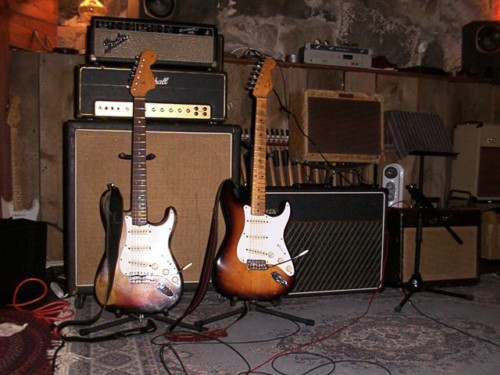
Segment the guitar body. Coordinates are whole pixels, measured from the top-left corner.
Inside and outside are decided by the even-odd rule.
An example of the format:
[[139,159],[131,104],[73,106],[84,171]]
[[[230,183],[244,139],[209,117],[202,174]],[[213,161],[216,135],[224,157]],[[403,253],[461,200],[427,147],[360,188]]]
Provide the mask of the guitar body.
[[[134,225],[129,212],[125,213],[120,240],[118,257],[114,274],[113,283],[107,305],[124,311],[143,314],[165,311],[177,304],[182,293],[182,276],[170,249],[170,242],[176,219],[176,214],[174,208],[169,208],[164,219],[158,224]],[[95,279],[95,294],[99,303],[105,304],[109,277],[108,263],[105,256],[101,262]]]
[[146,113],[145,108],[146,94],[155,87],[154,77],[150,66],[156,61],[157,53],[152,50],[146,50],[141,53],[133,70],[134,76],[130,86],[130,92],[133,98],[133,115],[132,154],[125,157],[131,160],[132,167],[131,196],[131,210],[123,215],[122,204],[115,204],[122,199],[113,186],[102,198],[100,207],[106,233],[106,254],[103,258],[97,272],[95,282],[95,294],[99,303],[115,309],[131,313],[146,314],[164,312],[178,303],[181,297],[183,282],[179,268],[170,248],[171,237],[176,221],[176,212],[172,207],[168,208],[162,221],[157,224],[151,224],[147,218],[147,161],[154,159],[154,154],[148,155],[146,151]]
[[284,231],[290,216],[290,205],[286,202],[281,213],[275,216],[263,215],[253,216],[250,211],[250,206],[240,202],[234,193],[234,183],[229,180],[224,182],[221,193],[221,202],[226,222],[226,234],[217,255],[213,273],[213,282],[215,287],[223,296],[244,300],[276,300],[290,292],[294,284],[294,267],[284,240]]
[[2,197],[1,201],[2,207],[2,218],[22,219],[26,219],[34,221],[38,220],[39,208],[40,208],[39,201],[36,199],[33,200],[30,208],[26,209],[16,210],[13,202],[5,201]]

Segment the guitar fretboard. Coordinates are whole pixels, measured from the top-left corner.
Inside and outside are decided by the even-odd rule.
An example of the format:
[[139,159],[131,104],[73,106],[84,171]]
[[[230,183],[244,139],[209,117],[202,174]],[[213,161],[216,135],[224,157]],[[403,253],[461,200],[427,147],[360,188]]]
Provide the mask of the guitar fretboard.
[[147,211],[147,176],[146,163],[147,159],[146,148],[146,130],[145,107],[145,98],[140,98],[136,97],[134,100],[134,115],[132,145],[132,189],[131,187],[132,220],[134,225],[146,225],[148,214]]

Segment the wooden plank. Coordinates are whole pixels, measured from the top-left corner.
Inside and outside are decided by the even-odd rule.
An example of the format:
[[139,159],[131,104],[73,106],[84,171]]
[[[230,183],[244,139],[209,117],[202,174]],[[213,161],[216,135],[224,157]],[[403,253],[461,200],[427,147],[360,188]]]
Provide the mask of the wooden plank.
[[376,93],[382,95],[384,99],[384,111],[395,109],[407,111],[417,111],[418,107],[418,79],[414,77],[399,76],[391,75],[377,75],[376,82]]
[[493,111],[492,118],[492,123],[496,124],[500,124],[500,86],[497,85],[492,87],[492,107]]
[[9,84],[11,96],[16,96],[20,98],[20,122],[18,126],[18,143],[14,146],[19,159],[17,162],[19,168],[20,182],[20,187],[23,192],[23,204],[24,208],[30,208],[33,199],[39,199],[39,128],[38,124],[39,114],[39,95],[38,78],[39,58],[38,54],[24,51],[11,51],[10,55]]
[[16,47],[28,50],[37,51],[51,51],[57,44],[57,38],[58,4],[57,0],[8,0],[9,12],[9,21],[10,45]]
[[8,105],[9,91],[8,83],[9,71],[9,64],[8,19],[6,4],[2,2],[0,5],[0,115],[0,142],[0,196],[7,200],[11,200],[11,193],[10,178],[11,174],[10,147],[10,131],[6,124],[5,109]]
[[50,51],[57,45],[57,25],[41,20],[20,14],[14,12],[10,17],[9,27],[10,39],[10,45],[16,47],[33,51]]
[[345,81],[344,85],[345,91],[352,92],[359,92],[372,94],[376,92],[376,79],[377,75],[374,73],[353,71],[351,72],[345,72]]
[[311,68],[306,70],[307,72],[307,87],[305,87],[309,89],[328,90],[343,90],[344,86],[344,72],[336,70],[331,70],[317,69]]
[[470,83],[457,82],[452,84],[455,86],[451,96],[451,110],[454,115],[454,123],[458,123],[470,121],[480,121],[486,123],[491,123],[493,120],[493,92],[492,85],[488,83]]
[[226,122],[230,124],[235,124],[240,126],[245,129],[250,129],[252,121],[252,115],[253,101],[248,92],[248,80],[253,69],[253,65],[233,64],[225,63],[224,68],[227,75],[228,84],[227,87],[227,118]]
[[[59,228],[63,228],[63,131],[64,123],[68,120],[74,118],[74,84],[74,67],[84,62],[84,55],[67,55],[52,53],[42,53],[40,57],[40,116],[39,120],[40,132],[40,183],[41,219],[54,225]],[[48,257],[52,260],[63,259],[63,239],[62,232],[55,232],[49,233],[48,248]]]
[[11,12],[16,13],[22,14],[38,20],[44,21],[53,25],[57,25],[58,9],[58,0],[8,0],[9,7]]

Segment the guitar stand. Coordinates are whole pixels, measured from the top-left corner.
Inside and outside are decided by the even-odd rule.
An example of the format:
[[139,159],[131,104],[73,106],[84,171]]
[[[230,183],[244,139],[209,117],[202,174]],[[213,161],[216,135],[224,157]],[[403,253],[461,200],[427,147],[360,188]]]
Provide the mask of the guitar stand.
[[194,325],[200,328],[202,328],[207,324],[233,316],[238,315],[244,316],[247,312],[251,311],[255,311],[266,314],[272,315],[296,322],[301,323],[312,326],[315,324],[314,320],[307,319],[293,315],[285,313],[270,309],[254,301],[245,301],[244,306],[239,308],[207,319],[194,322]]
[[[80,336],[85,336],[91,333],[125,324],[131,322],[137,321],[141,322],[146,321],[146,325],[136,328],[126,330],[111,334],[115,338],[124,337],[138,334],[154,332],[156,329],[155,321],[163,323],[172,324],[175,320],[165,317],[163,317],[157,314],[132,314],[114,321],[101,324],[97,326],[79,329]],[[206,329],[201,327],[180,322],[178,325],[184,328],[194,330],[200,332]]]
[[416,237],[415,241],[416,245],[414,271],[407,284],[404,292],[405,296],[398,306],[396,306],[394,310],[399,313],[404,306],[410,299],[414,293],[425,291],[438,294],[470,300],[473,300],[473,296],[469,295],[435,289],[426,287],[419,270],[420,265],[421,247],[423,235],[423,212],[424,210],[433,214],[433,215],[443,227],[445,227],[458,244],[462,244],[463,242],[460,238],[450,227],[434,208],[431,203],[419,189],[412,185],[408,185],[407,189],[410,193],[412,197],[417,203],[417,214]]

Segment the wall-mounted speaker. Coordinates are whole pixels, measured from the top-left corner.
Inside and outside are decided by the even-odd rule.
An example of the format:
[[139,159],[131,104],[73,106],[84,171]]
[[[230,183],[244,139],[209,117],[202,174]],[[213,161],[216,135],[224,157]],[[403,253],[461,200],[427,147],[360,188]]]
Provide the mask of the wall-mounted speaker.
[[[478,281],[478,277],[480,226],[481,219],[480,210],[472,209],[436,209],[424,211],[422,217],[423,229],[419,270],[423,280],[435,285],[456,284],[454,285],[474,283]],[[415,272],[416,232],[418,219],[417,210],[405,208],[389,208],[387,218],[387,223],[389,243],[385,279],[387,286],[404,286]],[[460,245],[441,223],[436,214],[440,216],[444,221],[464,243]]]
[[133,18],[146,19],[163,20],[167,20],[171,19],[174,14],[176,7],[176,0],[128,0],[127,9],[127,17]]
[[347,162],[359,162],[378,163],[381,159],[383,148],[383,139],[382,102],[381,97],[375,94],[353,93],[339,91],[315,90],[311,89],[291,94],[290,110],[297,116],[297,123],[290,127],[290,155],[293,160],[306,161],[324,161],[324,157],[330,161]]
[[400,164],[396,163],[392,163],[385,166],[382,171],[382,187],[387,189],[388,193],[387,198],[388,207],[403,207],[404,176],[404,169]]
[[500,80],[500,21],[474,21],[463,26],[462,33],[462,68],[467,74],[489,80]]
[[467,191],[479,200],[500,200],[500,152],[500,125],[496,125],[477,123],[457,124],[454,131],[454,148],[458,154],[452,163],[451,189]]
[[[148,122],[146,145],[147,152],[155,155],[154,159],[147,161],[147,186],[148,222],[157,223],[163,219],[167,207],[173,206],[177,213],[177,220],[171,241],[171,250],[181,268],[192,262],[191,267],[183,271],[183,277],[187,287],[198,282],[205,254],[214,204],[218,187],[223,180],[230,178],[239,183],[239,150],[241,130],[238,126],[226,125],[209,125],[196,123],[175,125],[156,122]],[[109,183],[114,182],[122,194],[126,211],[130,208],[131,162],[118,157],[119,153],[131,154],[131,122],[111,121],[70,121],[65,126],[65,205],[64,209],[65,223],[65,253],[69,288],[71,293],[88,294],[93,292],[94,280],[98,265],[104,253],[104,233],[99,210],[99,199]]]
[[344,188],[319,189],[315,188],[269,188],[266,196],[268,213],[275,214],[280,211],[280,206],[283,201],[288,201],[291,206],[291,216],[285,231],[285,241],[292,257],[296,257],[305,250],[310,250],[307,254],[297,258],[294,262],[296,270],[295,286],[290,295],[300,295],[334,293],[356,292],[376,290],[382,277],[382,267],[384,255],[384,241],[386,202],[386,194],[384,189]]

